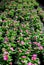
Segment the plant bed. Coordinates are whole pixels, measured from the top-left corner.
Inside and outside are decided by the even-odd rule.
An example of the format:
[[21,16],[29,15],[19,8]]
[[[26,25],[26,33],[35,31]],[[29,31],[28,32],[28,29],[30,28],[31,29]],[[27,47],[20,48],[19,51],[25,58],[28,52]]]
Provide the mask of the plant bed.
[[0,7],[1,11],[0,9],[0,53],[1,51],[0,56],[0,64],[3,65],[44,65],[43,62],[44,64],[44,31],[42,30],[44,22],[44,12],[42,8],[41,9],[38,2],[35,1],[37,0],[7,0],[9,1],[4,0],[0,1],[4,4],[3,5],[0,3],[1,6]]

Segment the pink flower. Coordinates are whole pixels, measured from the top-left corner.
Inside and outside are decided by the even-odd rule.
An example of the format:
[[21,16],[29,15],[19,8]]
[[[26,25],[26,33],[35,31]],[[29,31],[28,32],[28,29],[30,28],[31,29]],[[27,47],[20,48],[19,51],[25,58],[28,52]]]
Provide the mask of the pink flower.
[[29,61],[28,65],[32,65],[31,61],[30,63]]
[[24,27],[24,24],[22,24],[22,27]]
[[32,42],[38,46],[40,46],[40,43],[36,42]]
[[36,57],[37,57],[37,54],[34,54],[31,56]]
[[38,64],[40,65],[40,61],[38,61]]
[[30,50],[31,49],[27,50],[25,54],[29,54]]
[[24,54],[29,54],[29,51],[28,51]]
[[23,51],[19,49],[19,52],[21,52]]
[[6,20],[2,20],[2,22],[6,22]]
[[17,22],[15,19],[14,22]]
[[23,30],[19,30],[22,32],[23,32]]
[[34,65],[36,64],[31,64]]
[[14,51],[13,47],[9,48],[13,51]]
[[32,55],[32,60],[36,60],[37,59],[37,55],[35,54]]
[[40,43],[36,44],[39,46],[40,46]]
[[8,39],[6,36],[4,39],[4,43],[5,43],[9,40]]
[[22,63],[26,63],[22,60],[21,61]]
[[40,33],[42,34],[44,32],[41,31]]
[[28,33],[28,30],[25,31]]
[[5,39],[6,43],[8,40],[8,38],[6,36]]
[[43,47],[41,46],[38,48],[41,50],[43,50]]
[[6,55],[4,55],[3,58],[4,60],[8,60],[8,56]]
[[8,31],[6,31],[6,34],[8,34]]
[[37,42],[33,42],[33,43],[37,45]]
[[12,62],[10,62],[10,65],[12,65]]
[[34,38],[36,41],[37,37],[37,36],[35,36]]
[[26,58],[26,56],[22,56],[22,58]]
[[9,53],[7,52],[6,50],[4,53],[5,55]]
[[7,41],[4,41],[4,43],[7,43]]
[[18,16],[15,17],[18,18]]
[[33,64],[36,65],[38,64]]
[[24,45],[24,41],[21,41],[21,44]]
[[17,40],[18,43],[21,41]]
[[32,57],[32,60],[36,60],[36,57]]

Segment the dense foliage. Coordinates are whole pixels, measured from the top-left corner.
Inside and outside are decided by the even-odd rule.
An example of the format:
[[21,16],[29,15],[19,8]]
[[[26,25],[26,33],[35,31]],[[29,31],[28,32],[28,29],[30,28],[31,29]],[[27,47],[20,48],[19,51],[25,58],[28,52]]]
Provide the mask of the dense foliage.
[[43,50],[44,44],[44,32],[43,28],[44,18],[44,11],[43,11],[41,7],[40,9],[39,3],[36,2],[36,0],[2,0],[0,3],[0,65],[15,65],[17,63],[19,65],[40,65],[41,62],[40,59],[39,55],[42,54],[41,56],[41,58],[43,54],[43,58],[42,60],[44,63],[44,48]]

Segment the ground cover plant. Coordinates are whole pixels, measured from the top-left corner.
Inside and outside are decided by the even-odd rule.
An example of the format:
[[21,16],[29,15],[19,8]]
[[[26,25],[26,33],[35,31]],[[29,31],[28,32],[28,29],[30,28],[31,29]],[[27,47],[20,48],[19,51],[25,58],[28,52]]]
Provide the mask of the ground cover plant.
[[40,7],[38,2],[35,0],[1,0],[0,3],[0,65],[44,65],[44,10]]

